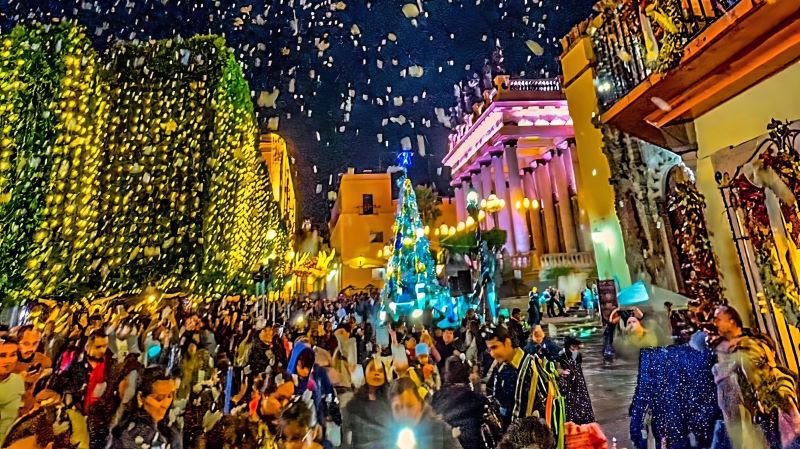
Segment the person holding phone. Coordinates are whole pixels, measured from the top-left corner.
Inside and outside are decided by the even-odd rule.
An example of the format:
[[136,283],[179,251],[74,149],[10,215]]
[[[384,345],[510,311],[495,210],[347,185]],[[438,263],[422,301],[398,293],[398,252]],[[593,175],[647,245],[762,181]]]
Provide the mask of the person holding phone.
[[22,376],[25,381],[25,392],[21,414],[25,414],[34,407],[33,387],[40,378],[48,376],[52,371],[52,362],[49,357],[42,353],[37,351],[42,337],[41,332],[32,325],[24,325],[19,328],[17,332],[17,337],[19,344],[17,361],[14,372]]

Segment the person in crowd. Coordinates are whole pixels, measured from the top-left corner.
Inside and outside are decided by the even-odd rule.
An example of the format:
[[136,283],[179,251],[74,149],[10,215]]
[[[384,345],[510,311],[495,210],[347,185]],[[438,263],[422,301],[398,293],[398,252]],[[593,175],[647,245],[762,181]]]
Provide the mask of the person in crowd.
[[533,417],[524,417],[514,422],[509,428],[497,448],[498,449],[529,449],[533,448],[540,449],[555,449],[556,445],[554,437],[550,430],[539,418]]
[[365,364],[365,384],[357,390],[353,397],[346,406],[343,419],[344,425],[343,431],[346,443],[353,449],[369,449],[380,447],[382,440],[387,428],[387,424],[391,418],[391,410],[388,400],[387,366],[379,356],[367,360]]
[[547,336],[541,326],[537,325],[532,328],[530,338],[524,347],[524,351],[529,354],[534,355],[540,358],[555,362],[557,361],[560,355],[561,349],[554,341]]
[[[327,430],[340,434],[340,428],[342,421],[340,407],[337,394],[328,376],[327,371],[316,363],[316,351],[306,342],[301,340],[295,344],[289,364],[289,372],[296,377],[296,384],[295,395],[301,395],[307,391],[310,391],[315,414],[318,424],[325,426]],[[325,435],[337,441],[341,439],[340,435]]]
[[435,339],[435,347],[441,359],[436,363],[440,373],[444,373],[447,360],[459,349],[460,341],[456,336],[454,328],[445,328],[441,330],[441,336]]
[[64,336],[61,332],[56,332],[56,325],[54,321],[48,321],[44,326],[39,351],[43,353],[52,361],[56,361],[60,355],[66,340]]
[[273,370],[279,370],[286,365],[284,358],[285,353],[275,339],[275,333],[272,325],[268,323],[262,323],[263,327],[258,332],[251,344],[248,363],[250,367],[251,373],[262,373],[269,367]]
[[596,422],[589,393],[582,369],[582,355],[580,351],[583,343],[578,339],[568,335],[564,340],[564,348],[561,352],[559,361],[561,369],[558,381],[559,388],[564,397],[565,403],[566,421],[581,425]]
[[[343,322],[339,324],[334,332],[337,342],[337,347],[333,355],[333,367],[339,374],[340,384],[336,386],[346,390],[351,390],[353,386],[352,379],[352,374],[355,370],[357,363],[357,353],[355,341],[351,335],[352,328],[349,322]],[[340,397],[343,403],[350,398],[345,395],[345,398]]]
[[26,418],[24,421],[16,423],[4,442],[0,443],[0,446],[5,449],[61,449],[56,446],[57,440],[52,421],[45,409],[39,409]]
[[518,308],[513,308],[507,325],[510,334],[512,339],[517,347],[522,347],[525,343],[526,338],[524,329],[521,322],[521,310]]
[[22,399],[25,392],[25,385],[23,377],[13,372],[18,360],[19,345],[16,339],[7,335],[0,338],[0,446],[2,446],[4,440],[11,426],[18,417],[20,408],[22,405]]
[[494,449],[501,432],[499,419],[494,412],[487,398],[475,389],[470,379],[471,367],[458,356],[451,356],[446,362],[446,371],[445,380],[441,390],[434,395],[431,404],[434,411],[441,416],[445,422],[459,432],[458,439],[464,449]]
[[532,327],[539,325],[541,322],[542,317],[540,305],[539,301],[539,297],[538,288],[535,286],[531,288],[528,295],[529,297],[528,317],[527,321],[529,326]]
[[457,433],[438,416],[433,411],[431,407],[425,403],[420,394],[416,383],[408,377],[400,377],[391,386],[389,395],[393,419],[393,424],[385,435],[389,440],[386,447],[439,449],[462,449],[457,437]]
[[109,378],[109,384],[99,399],[90,406],[87,417],[90,447],[92,449],[101,449],[105,448],[110,429],[118,425],[125,411],[135,396],[137,385],[142,368],[141,364],[138,359],[137,354],[128,354],[122,362],[118,371],[114,374],[113,378]]
[[200,345],[200,334],[194,333],[186,333],[183,338],[183,342],[181,349],[181,360],[180,364],[182,375],[176,398],[184,400],[188,397],[192,388],[207,379],[211,374],[212,361],[210,355],[205,347]]
[[69,405],[74,405],[86,415],[91,407],[103,394],[108,386],[109,380],[113,378],[113,374],[116,367],[113,356],[108,348],[108,337],[102,329],[96,329],[87,336],[84,352],[71,362],[67,368],[56,376],[51,388],[65,397],[65,402]]
[[[235,415],[228,415],[220,417],[219,421],[210,431],[203,434],[205,448],[257,449],[263,449],[265,446],[261,444],[257,426],[254,426],[247,416],[237,414]],[[184,449],[189,449],[185,445]]]
[[[738,312],[732,306],[722,305],[717,307],[712,321],[719,335],[714,344],[719,362],[713,367],[717,391],[718,402],[724,419],[724,429],[718,427],[715,437],[716,444],[726,440],[734,449],[773,448],[785,446],[793,441],[800,424],[800,415],[798,411],[797,384],[795,374],[777,363],[774,343],[764,335],[756,334],[745,328]],[[789,425],[779,427],[781,420]]]
[[175,380],[167,374],[163,367],[156,366],[144,369],[138,389],[137,394],[129,409],[124,415],[119,425],[112,430],[110,449],[141,449],[143,444],[148,444],[150,449],[182,449],[182,438],[180,432],[166,419],[176,393],[176,387]]
[[500,416],[504,428],[508,427],[513,421],[522,417],[534,415],[535,410],[541,416],[545,416],[547,392],[542,390],[537,384],[537,357],[526,353],[515,345],[504,325],[486,328],[485,335],[488,350],[494,360],[489,372],[486,388],[487,395],[497,401]]
[[462,320],[461,324],[461,328],[467,328],[469,322],[476,321],[480,322],[480,320],[478,316],[477,315],[475,310],[471,308],[469,308],[466,313],[465,317]]
[[589,317],[593,319],[596,308],[596,299],[593,291],[588,285],[581,293],[581,305],[584,310],[586,310]]
[[282,412],[279,419],[277,441],[278,447],[284,449],[324,449],[319,440],[321,435],[321,428],[317,422],[313,412],[312,405],[308,404],[301,400],[297,400]]
[[441,380],[438,368],[431,360],[430,349],[429,345],[425,343],[420,343],[415,346],[415,351],[416,359],[413,364],[413,372],[416,378],[414,379],[419,385],[423,387],[429,392],[436,392],[441,386]]
[[23,406],[20,412],[23,415],[31,410],[34,404],[33,387],[40,378],[49,376],[52,371],[52,362],[47,356],[37,350],[41,342],[41,334],[33,325],[29,324],[17,328],[17,337],[19,344],[18,358],[14,371],[25,379],[25,394],[23,398]]
[[[555,317],[564,316],[564,311],[562,305],[558,296],[558,292],[553,289],[549,288],[544,291],[544,297],[547,309],[547,315],[551,318]],[[558,309],[558,313],[555,312],[556,308]]]

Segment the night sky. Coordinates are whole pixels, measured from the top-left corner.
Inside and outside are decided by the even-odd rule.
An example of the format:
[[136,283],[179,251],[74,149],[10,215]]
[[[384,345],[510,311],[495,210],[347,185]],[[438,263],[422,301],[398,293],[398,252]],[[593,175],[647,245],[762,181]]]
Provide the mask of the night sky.
[[297,165],[303,215],[320,220],[325,217],[327,192],[336,189],[337,176],[348,167],[386,170],[406,137],[416,155],[411,175],[414,182],[423,183],[433,179],[447,149],[448,115],[456,101],[454,85],[478,75],[499,44],[504,56],[503,68],[510,74],[539,77],[559,75],[560,38],[576,23],[590,15],[593,0],[349,0],[345,1],[317,0],[0,0],[0,30],[5,33],[18,22],[47,21],[62,17],[75,18],[86,27],[98,50],[104,51],[118,40],[142,40],[213,33],[226,36],[248,78],[262,126],[278,121],[278,132],[290,142]]

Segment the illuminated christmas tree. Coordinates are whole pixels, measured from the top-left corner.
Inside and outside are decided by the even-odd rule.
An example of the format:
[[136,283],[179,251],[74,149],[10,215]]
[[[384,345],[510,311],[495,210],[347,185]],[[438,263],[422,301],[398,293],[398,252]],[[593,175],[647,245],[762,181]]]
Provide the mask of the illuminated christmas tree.
[[[436,272],[436,265],[430,250],[430,243],[427,237],[428,231],[421,220],[413,186],[405,171],[398,181],[399,192],[398,205],[393,232],[394,238],[386,272],[387,279],[383,292],[383,297],[388,310],[395,316],[406,314],[418,317],[426,307],[431,307],[445,315],[454,315],[449,289],[440,285]],[[398,157],[399,165],[405,169],[410,165],[411,153],[404,151]]]

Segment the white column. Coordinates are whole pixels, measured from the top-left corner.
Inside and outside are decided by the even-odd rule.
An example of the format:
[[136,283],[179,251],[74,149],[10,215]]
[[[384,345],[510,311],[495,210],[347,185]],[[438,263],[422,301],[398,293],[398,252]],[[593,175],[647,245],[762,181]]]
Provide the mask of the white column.
[[575,145],[574,139],[570,139],[566,148],[562,150],[562,157],[566,172],[567,180],[569,187],[571,193],[577,193],[577,183],[576,179],[577,165],[573,157],[573,148]]
[[543,217],[544,221],[543,226],[545,232],[547,244],[547,249],[544,254],[560,253],[560,248],[557,227],[553,195],[549,171],[547,163],[543,161],[539,161],[534,171],[534,178],[537,190],[540,196],[540,206],[543,211]]
[[[488,198],[494,192],[492,183],[491,172],[491,161],[480,161],[481,170],[480,181],[482,194],[481,198],[484,199]],[[485,229],[489,230],[493,229],[496,225],[494,222],[494,217],[490,214],[487,213],[485,220]]]
[[518,254],[525,254],[530,251],[530,247],[527,224],[524,214],[524,210],[516,208],[516,204],[521,202],[524,197],[523,193],[516,148],[517,142],[514,140],[506,142],[505,148],[505,155],[508,168],[509,198],[506,206],[510,209],[513,224],[514,236],[516,250]]
[[454,186],[456,205],[456,215],[458,221],[464,221],[466,216],[465,198],[461,186],[457,185],[458,186]]
[[565,252],[577,252],[578,248],[573,216],[572,211],[571,198],[567,176],[563,158],[559,149],[553,150],[553,156],[548,166],[550,170],[555,190],[555,199],[558,203],[558,211],[560,218],[561,235],[563,237]]
[[514,207],[508,202],[508,198],[502,153],[501,151],[491,153],[492,166],[494,170],[494,175],[495,193],[498,197],[506,201],[506,207],[497,212],[498,222],[498,226],[507,232],[507,237],[506,248],[511,255],[516,254],[515,241],[510,212],[509,209]]
[[481,176],[481,170],[475,169],[470,171],[471,186],[473,190],[477,192],[479,199],[484,197],[481,179],[480,174]]
[[[530,199],[532,206],[529,211],[535,252],[540,256],[545,253],[544,249],[544,237],[541,220],[541,216],[539,202],[540,198],[537,191],[533,177],[533,169],[529,167],[523,168],[523,185],[526,197]],[[535,205],[538,207],[533,207]]]
[[466,176],[461,178],[461,183],[462,193],[464,197],[464,203],[465,207],[464,220],[469,216],[469,212],[467,208],[468,207],[467,196],[469,194],[471,185],[471,178]]
[[[578,195],[578,223],[575,224],[579,247],[581,252],[589,252],[593,250],[593,243],[591,239],[591,227],[588,214],[585,210],[581,200],[581,195]],[[576,143],[574,139],[569,139],[567,147],[562,154],[567,174],[568,181],[570,185],[571,192],[577,195],[578,176],[580,176],[579,162],[574,156]]]

